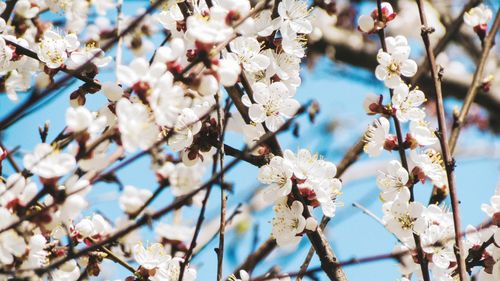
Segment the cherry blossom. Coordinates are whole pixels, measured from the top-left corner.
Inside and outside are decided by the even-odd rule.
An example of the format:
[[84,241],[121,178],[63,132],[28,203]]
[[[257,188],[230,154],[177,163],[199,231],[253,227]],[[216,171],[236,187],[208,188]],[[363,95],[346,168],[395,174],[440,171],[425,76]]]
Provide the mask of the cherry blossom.
[[422,213],[424,209],[423,205],[417,202],[409,202],[410,196],[409,188],[403,187],[394,201],[384,204],[384,217],[383,219],[386,224],[387,229],[393,233],[402,240],[406,240],[411,239],[413,233],[420,234],[425,230],[425,221],[422,216]]
[[189,193],[199,187],[201,183],[201,175],[197,171],[203,170],[203,167],[200,165],[187,166],[183,163],[178,163],[168,177],[171,185],[172,193],[176,196],[181,196]]
[[0,65],[2,68],[3,69],[7,69],[11,62],[13,55],[13,51],[6,43],[3,37],[0,37]]
[[76,163],[75,159],[72,155],[58,151],[57,149],[53,149],[49,144],[45,143],[41,143],[36,146],[34,152],[24,156],[23,161],[25,168],[30,170],[33,173],[43,178],[48,179],[57,178],[62,176],[66,174],[71,171],[75,167]]
[[428,254],[432,254],[432,262],[438,267],[442,269],[447,269],[450,265],[450,263],[456,261],[455,256],[453,250],[453,242],[449,241],[443,244],[436,242],[441,242],[443,237],[451,237],[452,231],[452,227],[443,227],[434,224],[430,225],[422,235],[422,244],[424,245],[423,250]]
[[73,131],[74,132],[78,132],[83,131],[90,127],[93,120],[94,119],[92,113],[86,108],[82,106],[75,108],[71,107],[67,109],[66,114],[66,122],[69,130]]
[[377,184],[381,191],[381,198],[385,201],[393,201],[398,197],[401,192],[406,192],[406,185],[409,179],[408,172],[404,169],[399,161],[395,160],[391,160],[387,166],[387,172],[379,171],[379,174],[377,178]]
[[389,135],[390,124],[388,119],[384,117],[380,117],[380,118],[374,121],[372,125],[369,126],[365,134],[364,139],[365,143],[364,147],[364,151],[371,157],[375,157],[379,155],[383,149],[387,138]]
[[141,244],[134,246],[133,251],[134,258],[138,264],[148,270],[157,268],[163,263],[171,259],[171,256],[166,253],[164,248],[160,243],[155,243],[146,248]]
[[395,13],[391,4],[387,2],[382,2],[381,5],[382,16],[380,21],[378,8],[373,9],[372,13],[368,16],[369,15],[361,15],[358,19],[358,27],[360,31],[367,33],[371,33],[376,31],[377,29],[385,27],[386,24],[391,21],[396,17],[396,13]]
[[427,146],[432,145],[438,142],[438,140],[435,133],[433,129],[430,128],[428,123],[427,122],[423,120],[418,120],[420,121],[414,121],[410,122],[410,126],[409,129],[411,137],[415,139],[420,146]]
[[117,103],[116,112],[118,119],[118,125],[121,135],[122,142],[125,149],[132,152],[138,149],[136,148],[147,149],[157,140],[159,131],[155,124],[150,121],[151,119],[147,108],[142,103],[133,103],[123,97]]
[[[270,86],[260,82],[256,82],[253,87],[255,92],[253,97],[256,103],[249,105],[249,115],[252,121],[259,123],[264,122],[267,128],[271,131],[276,131],[283,125],[285,121],[283,117],[291,117],[296,113],[300,106],[300,104],[294,99],[290,98],[288,90],[283,83],[279,82],[272,83]],[[247,100],[246,105],[251,104]]]
[[446,172],[442,164],[441,156],[435,150],[430,149],[423,153],[419,153],[415,151],[411,151],[410,157],[416,166],[421,169],[421,174],[419,174],[419,179],[424,180],[426,176],[431,180],[434,185],[440,187],[447,186],[447,179]]
[[271,159],[270,163],[261,167],[259,171],[258,178],[261,182],[269,185],[265,191],[266,195],[265,196],[266,199],[275,200],[280,197],[288,195],[291,191],[292,187],[292,183],[291,178],[293,174],[293,165],[288,159],[278,156],[276,156]]
[[312,32],[312,27],[311,23],[308,19],[309,15],[309,10],[306,2],[297,0],[284,0],[279,3],[278,12],[282,21],[280,29],[284,35],[293,37],[297,33],[308,34]]
[[390,37],[386,38],[387,48],[387,52],[380,50],[377,55],[377,60],[379,64],[376,68],[375,72],[376,78],[384,82],[386,87],[393,89],[399,86],[402,81],[400,76],[411,77],[417,72],[417,66],[415,61],[409,59],[410,48],[407,44],[406,38],[399,36],[397,37]]
[[306,220],[302,214],[304,206],[298,201],[294,201],[288,208],[286,201],[282,200],[276,204],[274,208],[275,214],[272,223],[273,227],[272,230],[272,234],[276,240],[279,246],[284,246],[297,244],[300,240],[300,236],[297,235],[303,232],[306,226]]
[[192,109],[188,108],[184,108],[177,119],[175,124],[174,131],[175,133],[169,138],[167,142],[170,147],[175,151],[179,151],[190,146],[192,144],[195,133],[196,135],[201,129],[201,123],[198,116]]
[[394,89],[394,94],[392,98],[392,108],[396,111],[396,115],[401,122],[405,122],[409,120],[415,121],[422,120],[425,116],[425,112],[419,107],[426,100],[423,92],[417,89],[409,90],[409,88],[406,84],[402,83]]
[[231,52],[236,55],[237,58],[242,65],[245,70],[251,72],[255,72],[266,69],[269,65],[269,58],[261,53],[260,55],[261,45],[255,38],[251,37],[238,37],[230,43]]
[[50,68],[58,68],[62,66],[66,61],[68,57],[67,52],[71,52],[76,50],[80,44],[75,34],[70,34],[63,37],[63,36],[51,30],[47,30],[43,35],[43,39],[38,45],[38,51],[37,51],[39,59],[43,62]]
[[492,10],[487,7],[487,6],[483,4],[479,4],[481,5],[472,8],[464,14],[464,22],[468,25],[476,29],[486,29],[488,23],[492,17]]
[[151,191],[144,189],[140,189],[130,185],[124,187],[124,191],[120,197],[119,202],[120,202],[120,206],[125,213],[133,214],[139,210],[144,204],[152,195]]

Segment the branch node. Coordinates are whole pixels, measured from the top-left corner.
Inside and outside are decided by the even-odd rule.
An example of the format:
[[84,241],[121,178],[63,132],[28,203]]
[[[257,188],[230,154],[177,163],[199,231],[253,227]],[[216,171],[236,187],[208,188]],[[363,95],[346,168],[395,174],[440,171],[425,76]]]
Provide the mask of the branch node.
[[435,32],[435,28],[433,27],[426,26],[422,26],[421,29],[422,36],[423,35],[427,35],[432,33]]

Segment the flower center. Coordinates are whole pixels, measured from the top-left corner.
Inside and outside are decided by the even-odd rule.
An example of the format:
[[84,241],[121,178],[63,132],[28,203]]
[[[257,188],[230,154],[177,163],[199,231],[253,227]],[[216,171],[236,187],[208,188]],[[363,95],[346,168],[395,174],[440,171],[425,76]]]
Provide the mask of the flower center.
[[400,65],[394,62],[390,64],[387,68],[388,72],[394,75],[399,75],[400,71]]
[[400,224],[402,229],[406,230],[411,229],[416,219],[409,216],[409,214],[405,214],[399,217],[398,216],[398,221]]

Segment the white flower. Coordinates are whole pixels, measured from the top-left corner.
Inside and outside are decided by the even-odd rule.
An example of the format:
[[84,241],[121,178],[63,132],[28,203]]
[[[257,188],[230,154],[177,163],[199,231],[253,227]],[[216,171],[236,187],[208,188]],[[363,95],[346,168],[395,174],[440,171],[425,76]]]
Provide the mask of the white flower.
[[287,206],[286,199],[283,199],[274,206],[275,215],[272,221],[272,234],[275,239],[278,245],[282,247],[284,246],[297,244],[300,240],[301,237],[297,235],[302,233],[306,226],[306,219],[302,216],[303,209],[303,205],[298,201],[293,202],[290,207]]
[[493,217],[496,213],[500,213],[500,195],[498,192],[490,198],[490,205],[486,204],[482,204],[481,207],[482,211],[486,213],[489,217]]
[[276,74],[282,81],[286,81],[291,80],[299,76],[300,66],[300,60],[298,57],[288,54],[284,52],[276,53],[273,51],[268,49],[265,53],[271,58],[271,63],[269,69],[266,70],[266,75],[270,75],[272,76]]
[[188,17],[186,22],[187,26],[186,37],[191,40],[196,41],[212,46],[212,45],[223,41],[227,39],[233,33],[233,29],[226,25],[226,17],[227,11],[219,7],[215,6],[210,9],[210,16],[208,20],[200,15],[195,15]]
[[44,236],[40,234],[34,234],[29,240],[28,249],[29,247],[29,253],[27,258],[22,265],[21,268],[25,269],[32,268],[37,268],[46,265],[48,253],[45,249],[47,242]]
[[[277,82],[273,83],[269,86],[261,82],[258,82],[253,85],[254,93],[253,97],[256,103],[249,106],[249,115],[251,120],[258,123],[265,122],[266,127],[273,132],[279,129],[285,122],[284,117],[290,118],[296,113],[300,106],[300,104],[294,99],[290,98],[288,89],[286,87],[282,82]],[[249,104],[248,97],[244,97],[247,101],[244,102],[248,105]]]
[[24,156],[23,161],[25,168],[29,170],[33,173],[43,178],[48,179],[60,177],[66,174],[72,170],[76,166],[76,162],[74,156],[53,149],[50,144],[45,143],[41,143],[36,146],[34,152]]
[[39,59],[47,65],[47,67],[54,69],[59,67],[63,65],[68,57],[67,52],[71,52],[77,49],[80,44],[75,34],[70,34],[63,37],[57,33],[51,30],[48,30],[44,32],[41,42],[38,45],[37,52]]
[[139,86],[139,82],[142,82],[143,86],[147,88],[147,90],[155,85],[157,81],[160,81],[162,77],[166,70],[166,65],[163,63],[156,62],[150,65],[146,59],[141,57],[133,59],[129,66],[123,65],[117,65],[117,78],[120,83],[126,86],[132,87],[136,86],[137,87]]
[[402,240],[404,241],[412,238],[412,233],[421,234],[425,229],[425,220],[422,215],[424,208],[422,204],[417,202],[409,202],[410,197],[410,193],[409,189],[405,187],[401,191],[395,200],[384,204],[384,210],[385,214],[383,220],[385,222],[387,229],[393,233]]
[[453,237],[453,226],[449,227],[443,227],[435,224],[431,224],[421,236],[423,248],[424,252],[432,255],[432,263],[441,269],[445,269],[449,268],[451,262],[453,262],[456,260],[455,255],[453,251],[453,247],[454,243],[452,239],[444,242],[446,238]]
[[20,0],[16,2],[15,10],[16,14],[20,15],[25,18],[27,19],[31,19],[38,15],[40,9],[38,6],[32,5],[30,1],[28,0]]
[[203,174],[203,166],[199,164],[192,166],[187,166],[183,163],[180,163],[175,166],[175,168],[170,174],[168,178],[169,179],[172,192],[175,196],[181,196],[187,194],[196,189],[200,186],[201,182],[201,178]]
[[162,238],[164,238],[170,241],[179,241],[187,243],[192,239],[194,232],[194,227],[190,227],[185,225],[177,224],[173,224],[159,223],[154,231]]
[[180,86],[173,84],[173,77],[170,73],[166,73],[153,89],[149,98],[150,105],[153,110],[156,122],[158,125],[172,128],[176,122],[179,115],[182,109],[185,105],[184,93],[182,88]]
[[192,109],[188,108],[184,108],[177,119],[174,129],[174,134],[169,138],[167,142],[171,149],[176,152],[188,147],[192,144],[194,136],[201,130],[202,124],[197,115]]
[[379,64],[376,68],[375,73],[377,79],[383,81],[387,87],[392,89],[397,87],[402,82],[400,75],[411,77],[417,72],[417,65],[415,61],[409,59],[410,47],[408,46],[406,38],[402,36],[398,36],[396,37],[390,37],[386,38],[387,52],[380,50],[377,55],[377,60]]
[[12,57],[13,57],[13,49],[9,47],[3,37],[0,37],[0,67],[2,70],[2,72],[10,66]]
[[116,108],[116,112],[118,119],[118,126],[121,134],[121,138],[124,148],[128,151],[133,152],[138,148],[145,149],[143,150],[150,148],[155,142],[158,136],[159,131],[155,123],[151,122],[148,110],[142,103],[132,103],[127,99],[123,98],[118,101]]
[[149,270],[158,268],[162,264],[170,260],[171,256],[167,254],[163,246],[158,243],[154,243],[146,249],[142,244],[135,245],[132,250],[133,255],[135,260],[138,264],[144,268]]
[[372,125],[369,126],[365,134],[364,139],[365,143],[364,147],[364,151],[371,157],[375,157],[379,155],[383,149],[386,139],[389,135],[390,124],[388,119],[384,117],[380,117],[380,118],[374,121]]
[[287,195],[291,192],[292,188],[292,183],[291,178],[293,174],[293,164],[289,160],[284,158],[280,156],[274,156],[270,161],[270,163],[265,165],[260,168],[258,176],[259,181],[263,183],[268,184],[268,186],[264,192],[265,199],[269,201],[274,201],[282,197]]
[[13,229],[8,231],[4,232],[0,235],[0,262],[3,264],[10,264],[14,261],[14,257],[21,257],[25,253],[26,249],[26,245],[23,238],[17,234]]
[[284,51],[288,54],[294,56],[298,58],[303,58],[305,55],[305,47],[306,39],[304,36],[290,37],[286,36],[282,38],[281,45]]
[[66,122],[68,129],[74,132],[80,132],[86,130],[92,123],[93,119],[93,115],[88,109],[83,106],[76,107],[78,108],[69,107],[66,111]]
[[98,14],[104,16],[102,15],[106,15],[107,10],[114,8],[116,5],[114,2],[114,0],[95,0],[91,1],[95,8]]
[[157,49],[155,53],[154,61],[156,62],[165,63],[174,61],[181,57],[185,52],[185,41],[180,38],[174,38],[169,42],[168,46],[162,46]]
[[107,83],[103,83],[102,87],[102,91],[106,97],[108,99],[111,101],[118,101],[123,95],[123,89],[115,83],[109,82],[105,82]]
[[328,217],[332,217],[335,215],[336,209],[339,204],[336,200],[341,193],[342,184],[340,180],[335,177],[337,170],[336,166],[330,162],[322,160],[317,160],[312,167],[308,177],[304,184],[299,185],[299,187],[306,186],[312,186],[313,189],[316,196],[316,199],[319,203],[324,215]]
[[82,195],[78,194],[75,194],[68,197],[61,206],[60,209],[60,219],[64,222],[69,222],[74,219],[81,214],[82,210],[86,208],[88,205],[88,203]]
[[79,223],[75,225],[75,230],[77,234],[81,235],[82,238],[86,238],[92,236],[94,233],[93,224],[91,220],[86,218],[84,219],[82,219]]
[[312,32],[313,28],[311,23],[308,18],[309,16],[309,12],[308,5],[306,1],[298,0],[284,0],[279,3],[278,9],[278,13],[282,21],[280,29],[284,35],[292,35],[299,33],[304,34],[308,34]]
[[129,214],[133,214],[139,210],[144,204],[152,195],[151,191],[144,189],[140,189],[133,186],[127,185],[129,186],[125,186],[124,190],[119,199],[120,206],[123,211]]
[[219,89],[219,83],[217,79],[211,74],[205,74],[207,75],[202,75],[199,81],[199,84],[197,88],[198,93],[202,96],[214,96],[217,92]]
[[447,177],[446,172],[441,164],[442,162],[440,154],[432,149],[428,149],[425,153],[418,153],[413,150],[410,153],[410,157],[416,166],[420,168],[423,175],[419,175],[422,181],[422,176],[425,176],[431,179],[434,186],[440,187],[447,186]]
[[18,202],[21,206],[24,206],[34,198],[38,191],[36,184],[29,179],[25,178],[19,173],[15,173],[8,177],[6,183],[0,183],[0,205],[5,207],[10,204]]
[[417,142],[420,146],[426,146],[434,144],[438,142],[438,140],[433,129],[429,128],[429,124],[425,121],[423,120],[419,120],[417,121],[412,121],[410,122],[410,126],[409,128],[410,134]]
[[55,281],[77,281],[81,273],[79,268],[77,265],[76,261],[73,259],[65,263],[56,270],[52,271],[50,274],[51,279]]
[[88,44],[81,50],[72,52],[69,59],[66,63],[68,69],[76,69],[86,63],[91,59],[92,64],[99,68],[107,65],[111,62],[112,58],[109,56],[105,56],[105,53],[100,48],[96,48],[93,44]]
[[464,22],[468,25],[472,27],[480,26],[483,25],[487,25],[489,21],[492,17],[492,10],[483,4],[480,4],[480,5],[471,9],[464,14]]
[[[175,281],[179,280],[180,270],[181,269],[180,264],[185,261],[180,257],[175,257],[163,263],[157,268],[157,270],[154,275],[150,277],[150,280],[155,281]],[[195,281],[197,274],[195,270],[187,265],[184,270],[183,280],[190,281]]]
[[396,115],[401,122],[405,122],[409,120],[414,121],[422,120],[425,116],[424,110],[418,107],[426,100],[424,93],[418,89],[414,89],[410,91],[408,86],[404,83],[402,83],[394,89],[394,94],[392,98],[392,106],[396,111]]
[[387,169],[387,173],[380,171],[377,180],[377,184],[381,191],[381,198],[385,201],[393,201],[400,193],[406,189],[406,185],[409,179],[408,172],[402,166],[400,162],[396,160],[393,160],[388,163]]
[[233,56],[228,56],[220,60],[219,61],[219,65],[217,69],[220,79],[221,84],[227,87],[233,86],[238,80],[241,72],[241,68],[239,60]]
[[271,18],[272,12],[272,11],[268,9],[260,12],[257,16],[254,21],[254,29],[257,33],[259,36],[264,37],[270,36],[273,32],[274,31],[279,28],[280,25],[282,20],[280,17],[273,19]]
[[255,38],[251,37],[238,37],[230,42],[231,52],[236,55],[239,61],[242,65],[245,70],[251,72],[255,72],[266,69],[269,65],[269,58],[266,56],[260,53],[261,48],[261,44]]

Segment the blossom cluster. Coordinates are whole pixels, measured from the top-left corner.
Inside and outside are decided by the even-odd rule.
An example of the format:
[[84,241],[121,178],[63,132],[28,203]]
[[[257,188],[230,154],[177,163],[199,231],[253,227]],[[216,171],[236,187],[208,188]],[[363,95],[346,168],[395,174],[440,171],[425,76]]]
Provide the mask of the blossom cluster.
[[[406,37],[400,35],[385,38],[385,47],[379,50],[377,56],[378,65],[375,70],[375,75],[378,80],[383,81],[390,93],[390,100],[388,104],[383,104],[383,96],[368,97],[365,103],[366,112],[372,115],[381,114],[368,128],[365,134],[364,151],[371,157],[377,157],[384,151],[399,151],[405,154],[409,150],[409,163],[402,164],[400,160],[390,160],[377,177],[377,185],[380,190],[380,199],[383,203],[382,208],[384,214],[382,220],[387,230],[394,234],[401,244],[395,251],[413,249],[420,247],[428,261],[433,280],[453,280],[457,264],[454,248],[454,225],[452,213],[446,208],[433,204],[426,206],[414,200],[413,191],[419,182],[424,183],[429,179],[434,188],[445,194],[449,191],[446,168],[440,153],[434,149],[439,142],[437,134],[426,119],[426,112],[423,106],[426,101],[425,95],[417,86],[407,84],[404,78],[412,78],[417,73],[417,64],[410,57],[411,48]],[[498,227],[494,225],[490,228],[479,232],[469,225],[468,229],[472,234],[463,239],[467,249],[461,254],[466,256],[482,245]],[[481,24],[486,24],[491,17],[491,12],[484,5],[471,9],[464,17],[466,23],[478,30]],[[485,281],[498,278],[498,247],[489,245],[485,253],[490,259],[481,274]],[[421,271],[418,259],[412,258],[404,261],[401,269],[403,276],[420,275]],[[360,31],[367,33],[373,32],[368,16],[360,16],[358,23]],[[491,218],[498,213],[496,195],[492,199],[492,206],[486,205],[483,208]],[[389,3],[383,3],[384,15],[393,10]],[[391,133],[390,118],[396,125],[396,134]],[[408,128],[407,134],[398,131],[402,128]],[[415,237],[420,237],[418,246]],[[372,14],[378,13],[376,8]]]
[[[82,280],[95,277],[107,279],[105,260],[113,261],[131,272],[125,280],[177,281],[201,279],[192,258],[212,240],[210,231],[203,231],[205,211],[212,187],[220,187],[222,203],[231,184],[223,180],[224,157],[231,156],[259,167],[257,178],[264,186],[259,196],[263,204],[272,204],[271,236],[279,247],[296,246],[305,234],[322,235],[314,213],[333,218],[341,204],[342,184],[335,165],[306,149],[281,151],[275,138],[302,109],[296,94],[301,84],[300,68],[307,53],[306,46],[338,25],[334,1],[283,0],[279,1],[221,0],[187,0],[151,1],[151,13],[141,9],[134,16],[121,11],[124,0],[19,0],[0,2],[0,87],[20,113],[15,122],[54,96],[58,85],[71,90],[64,113],[64,128],[51,139],[54,130],[48,122],[39,129],[40,141],[29,151],[14,152],[0,145],[0,280]],[[365,108],[370,115],[378,115],[365,134],[364,151],[372,158],[388,151],[409,151],[410,161],[390,160],[377,177],[385,227],[401,242],[397,249],[414,249],[417,235],[435,280],[451,280],[457,263],[454,252],[452,213],[446,208],[435,205],[426,206],[413,200],[413,187],[419,183],[429,182],[440,192],[447,193],[447,174],[440,154],[435,147],[439,142],[423,106],[426,101],[425,92],[405,81],[417,74],[417,64],[411,57],[411,47],[405,36],[385,37],[384,48],[377,53],[376,76],[391,92],[388,104],[379,96],[368,99]],[[464,241],[475,262],[482,267],[482,279],[500,277],[500,222],[500,189],[482,209],[494,221],[491,226],[477,230],[470,226]],[[147,185],[123,183],[118,171],[146,154],[157,188],[154,192]],[[359,18],[359,31],[370,35],[382,30],[394,21],[397,15],[389,3],[382,3],[381,9]],[[116,183],[120,192],[111,194],[118,216],[111,218],[93,208],[94,194],[104,194],[99,183]],[[464,19],[483,40],[492,13],[481,4],[465,14]],[[224,143],[225,131],[237,132],[246,146],[240,151]],[[405,254],[402,275],[419,274],[418,261]],[[392,132],[390,118],[409,131],[403,136]],[[232,274],[228,280],[250,280],[251,271],[240,270],[238,279]],[[199,213],[198,221],[182,218],[185,209]],[[247,219],[252,205],[234,211]],[[162,209],[154,207],[159,195],[168,206]],[[150,225],[155,234],[146,236],[139,229]],[[311,5],[322,7],[313,13]],[[157,47],[158,37],[166,39]],[[1,132],[10,125],[1,123]],[[9,170],[1,165],[10,161]],[[226,217],[230,225],[235,217]],[[212,178],[206,181],[210,169]],[[291,280],[279,277],[271,280]]]
[[[248,0],[188,1],[165,1],[157,13],[145,15],[141,21],[134,21],[138,18],[122,14],[114,27],[109,16],[117,7],[115,0],[97,1],[15,0],[12,12],[16,27],[1,21],[0,54],[4,87],[10,99],[17,102],[17,93],[29,90],[42,91],[65,72],[87,82],[70,95],[70,107],[65,110],[65,130],[51,143],[43,136],[43,141],[23,157],[24,171],[12,174],[0,184],[1,241],[0,258],[3,268],[14,271],[23,269],[23,276],[37,279],[33,270],[45,267],[65,257],[78,246],[105,242],[116,234],[120,238],[107,246],[115,258],[137,263],[134,275],[151,280],[177,280],[181,273],[186,281],[196,279],[196,271],[185,258],[195,227],[181,222],[159,224],[156,228],[158,243],[143,242],[140,233],[134,229],[121,236],[120,231],[137,223],[137,219],[154,212],[149,205],[155,195],[148,189],[125,185],[117,201],[123,215],[113,221],[86,210],[91,206],[88,196],[96,182],[113,179],[106,172],[109,166],[123,157],[138,151],[147,151],[152,157],[152,169],[161,188],[168,187],[173,197],[193,196],[189,204],[200,207],[207,190],[200,190],[206,167],[212,164],[222,124],[239,129],[253,154],[264,157],[270,150],[259,140],[266,132],[278,132],[287,120],[295,115],[300,106],[294,96],[301,82],[299,72],[301,60],[304,56],[307,37],[313,30],[308,4],[301,0],[286,0],[253,7]],[[321,206],[325,215],[334,216],[335,200],[340,191],[340,181],[334,178],[335,166],[303,151],[296,157],[288,150],[282,164],[300,165],[287,171],[286,181],[295,183],[313,207]],[[295,240],[303,229],[315,229],[315,220],[302,217],[304,206],[297,200],[290,204],[281,200],[276,205],[277,214],[273,222],[275,236],[278,242]],[[51,280],[78,280],[83,269],[89,276],[99,276],[105,252],[91,252],[78,259],[70,259],[48,273]],[[225,93],[246,86],[239,111],[249,113],[244,119],[241,113],[224,114],[221,108]],[[121,38],[119,47],[129,49],[134,57],[129,61],[123,61],[118,49],[115,60],[102,47],[128,27],[134,27]],[[43,13],[51,13],[65,17],[63,28],[43,22],[38,16]],[[102,83],[96,79],[101,71],[114,64],[116,69],[116,80]],[[96,111],[86,105],[88,94],[98,94],[107,100]],[[275,177],[273,170],[287,167],[273,167],[277,161],[277,155],[261,172],[259,178],[270,183],[266,177]],[[155,49],[153,57],[149,58],[154,47],[152,35],[160,32],[167,34],[166,43]],[[297,230],[291,237],[285,227],[293,227]],[[309,160],[314,167],[306,167],[299,162]],[[281,192],[281,199],[290,194],[291,184],[286,194]],[[8,6],[1,1],[0,13]],[[35,212],[35,219],[24,219]],[[95,14],[94,21],[87,20]]]
[[[335,177],[337,171],[335,165],[330,162],[318,158],[318,154],[311,154],[307,149],[301,149],[295,154],[289,150],[284,151],[283,157],[279,156],[274,156],[270,161],[270,163],[260,168],[258,179],[263,183],[268,185],[262,193],[264,199],[271,200],[276,202],[275,211],[275,216],[273,220],[273,234],[277,241],[278,245],[283,246],[296,243],[300,241],[300,236],[306,230],[314,230],[318,224],[311,215],[304,219],[303,212],[305,207],[309,208],[320,207],[324,215],[328,217],[334,217],[338,203],[337,198],[341,193],[342,184],[340,180]],[[306,206],[303,205],[292,191],[294,188],[306,202]],[[288,200],[292,200],[292,204],[288,206]]]

